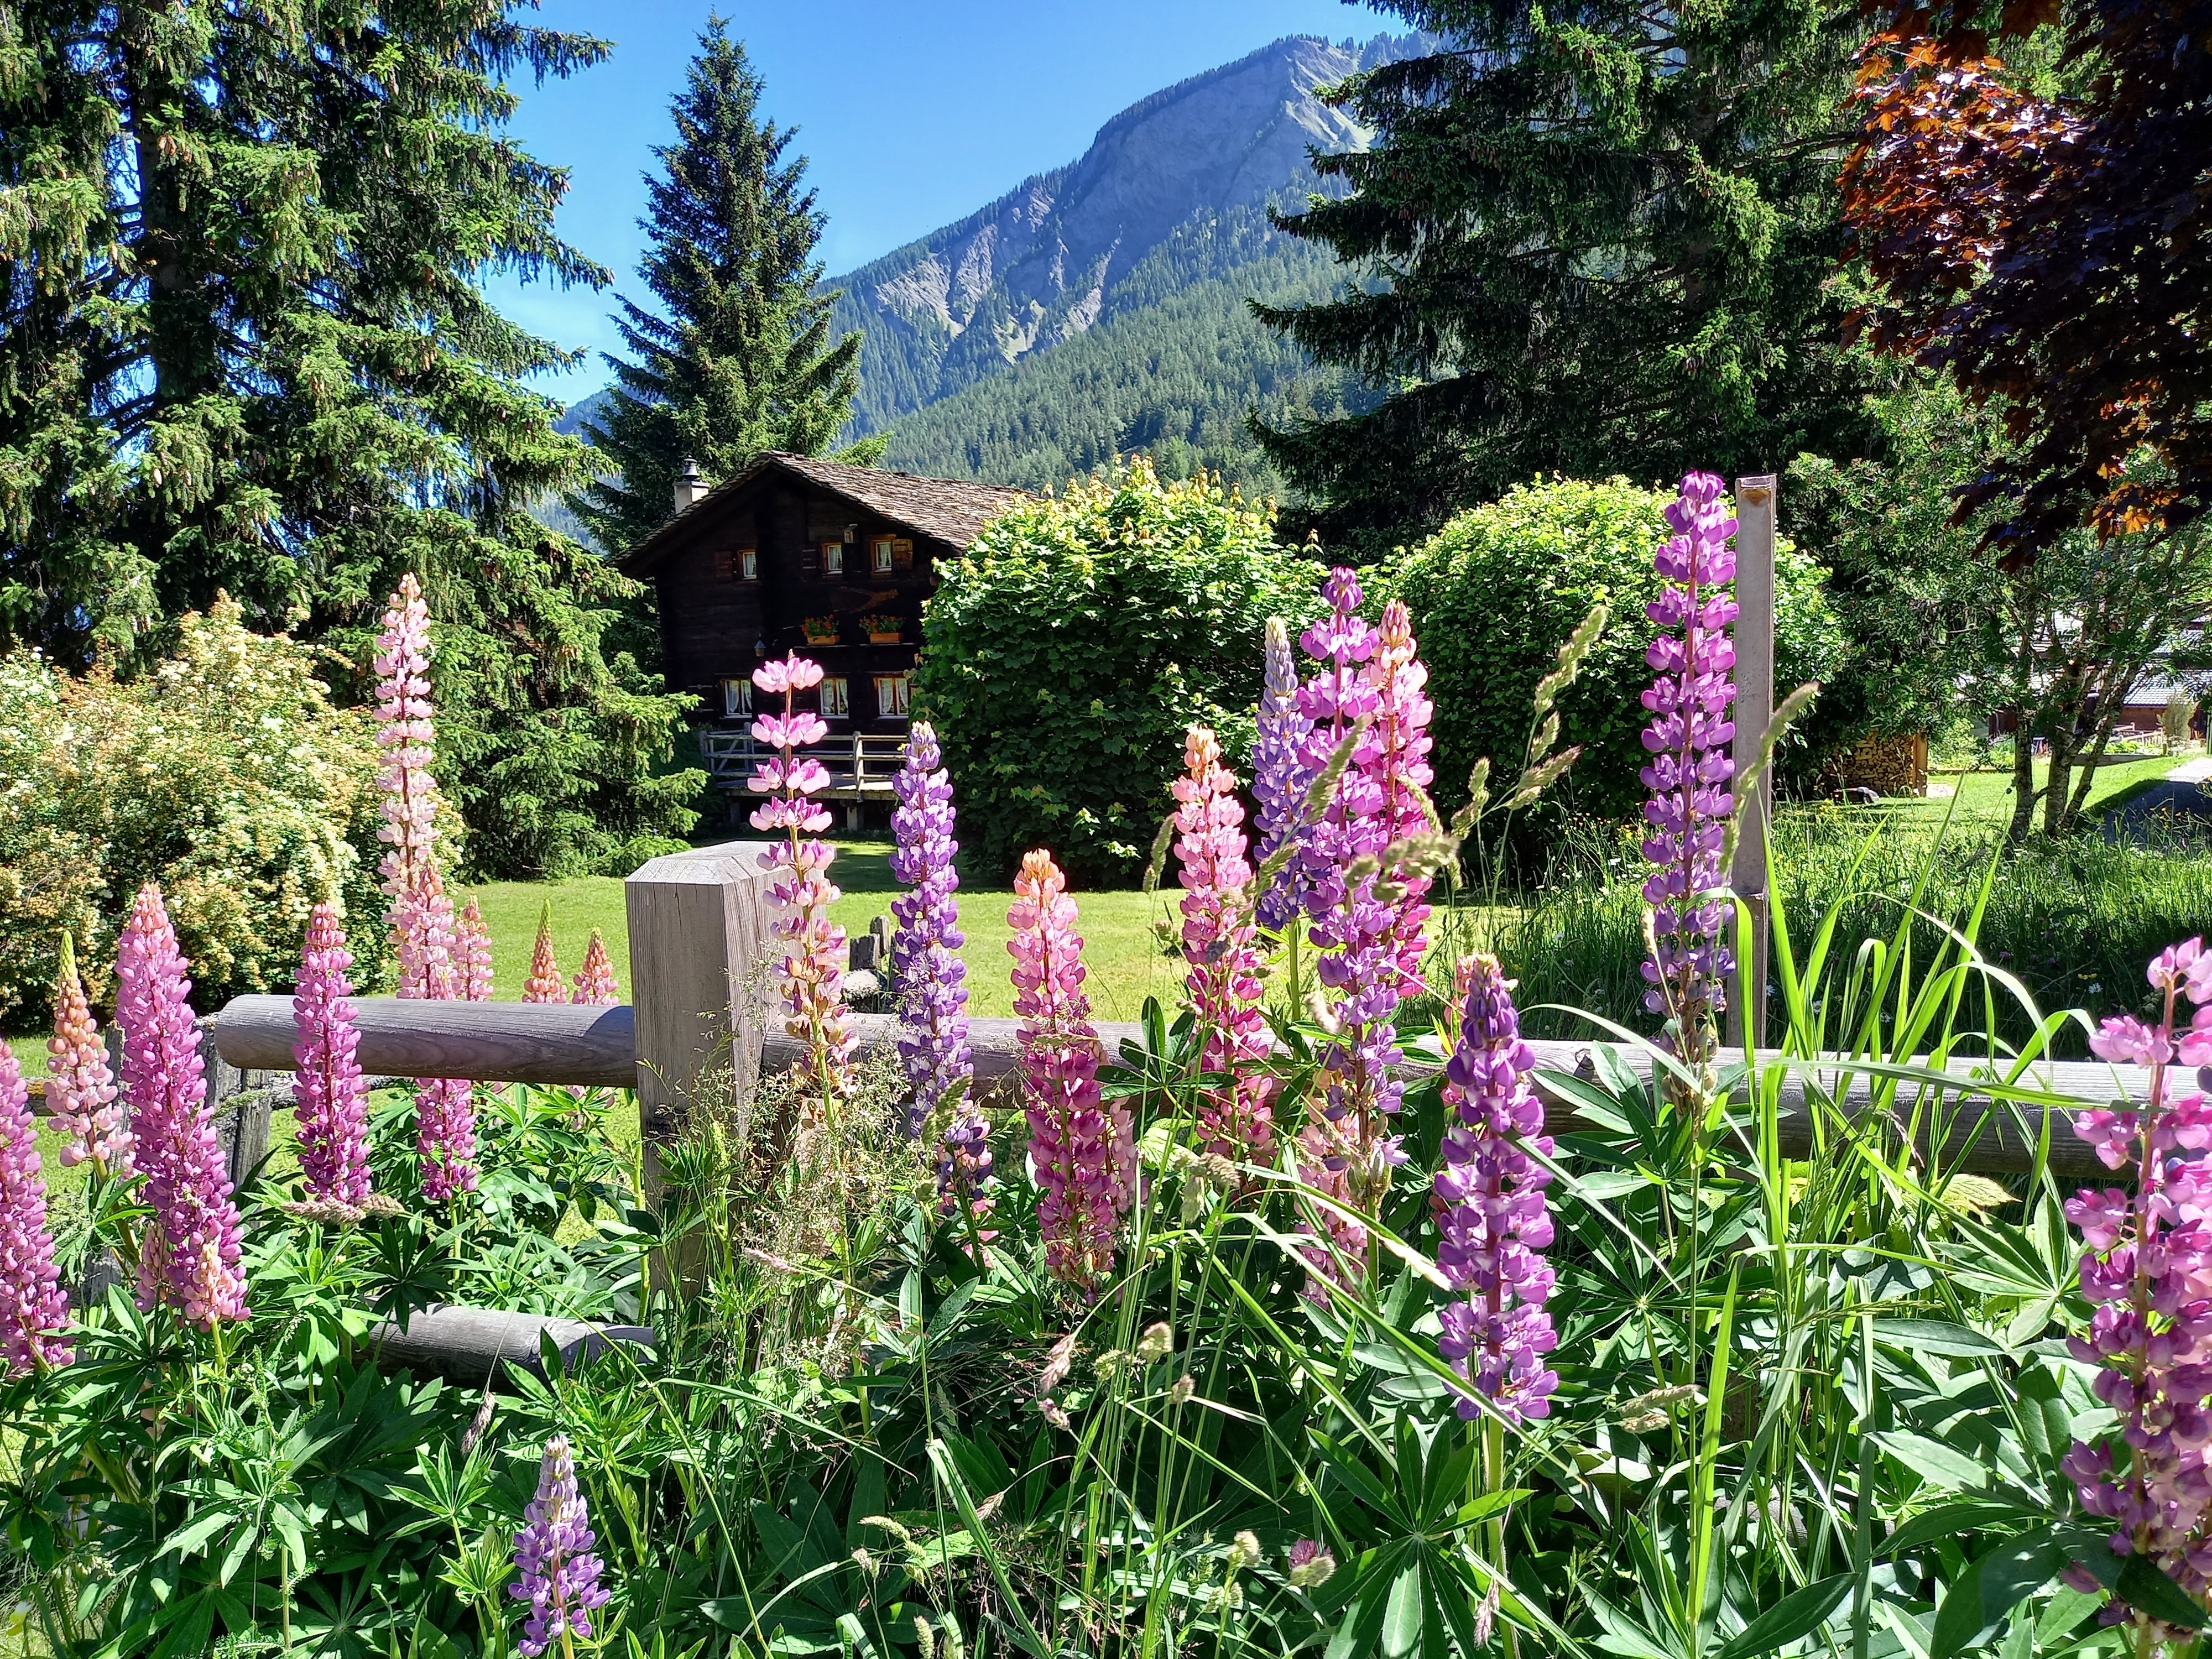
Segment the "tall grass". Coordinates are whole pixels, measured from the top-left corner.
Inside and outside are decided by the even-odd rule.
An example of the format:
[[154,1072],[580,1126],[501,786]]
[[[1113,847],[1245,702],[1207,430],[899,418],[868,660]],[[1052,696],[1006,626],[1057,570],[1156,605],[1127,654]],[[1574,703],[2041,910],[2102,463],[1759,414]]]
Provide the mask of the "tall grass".
[[[2159,948],[2212,923],[2212,853],[2176,840],[2136,847],[2085,837],[2004,850],[1996,829],[1978,820],[1943,824],[1906,812],[1824,805],[1783,809],[1773,829],[1771,863],[1776,903],[1800,919],[1836,913],[1838,938],[1885,939],[1913,908],[1908,941],[1917,961],[1933,957],[1947,925],[1969,915],[1990,882],[1978,939],[1986,960],[2017,977],[2042,1007],[2081,1007],[2094,1016],[2140,1008],[2146,998],[2142,966]],[[1565,836],[1547,879],[1513,902],[1468,908],[1453,918],[1460,939],[1487,941],[1516,975],[1533,1033],[1557,1037],[1587,1033],[1540,1004],[1581,1008],[1632,1026],[1643,1023],[1641,883],[1646,872],[1632,837],[1582,824]],[[2016,1046],[2027,1039],[2033,1023],[2016,1003],[2001,1007],[1999,1039]],[[2065,1054],[2083,1052],[2078,1025],[2057,1038]],[[1781,988],[1770,972],[1770,1024]]]

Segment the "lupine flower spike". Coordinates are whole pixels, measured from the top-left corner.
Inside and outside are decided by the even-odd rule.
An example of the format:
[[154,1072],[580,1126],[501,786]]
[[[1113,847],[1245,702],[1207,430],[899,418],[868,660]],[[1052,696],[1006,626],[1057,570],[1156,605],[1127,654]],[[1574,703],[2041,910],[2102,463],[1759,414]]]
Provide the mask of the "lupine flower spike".
[[139,892],[121,936],[117,969],[118,1015],[124,1036],[124,1079],[145,1196],[155,1221],[141,1249],[137,1298],[142,1312],[165,1302],[203,1330],[246,1316],[245,1280],[240,1269],[240,1224],[205,1095],[204,1072],[184,960],[157,887],[149,884]]
[[[1547,1416],[1558,1379],[1542,1361],[1557,1342],[1546,1304],[1555,1278],[1541,1255],[1554,1237],[1544,1192],[1552,1176],[1539,1158],[1550,1158],[1553,1143],[1542,1133],[1543,1109],[1530,1085],[1534,1054],[1522,1038],[1510,981],[1495,957],[1482,953],[1462,963],[1458,988],[1462,1005],[1457,1040],[1447,1066],[1444,1098],[1451,1111],[1433,1191],[1441,1209],[1437,1267],[1463,1297],[1442,1310],[1439,1349],[1455,1370],[1510,1423]],[[1470,1420],[1481,1413],[1473,1397],[1462,1397],[1458,1413]]]
[[64,1168],[89,1161],[97,1173],[116,1179],[130,1174],[133,1166],[132,1139],[98,1026],[92,1014],[76,969],[72,937],[63,932],[53,1032],[48,1042],[47,1103],[54,1129],[67,1139],[58,1155]]
[[12,1050],[0,1042],[0,1364],[14,1374],[71,1363],[73,1346],[58,1335],[69,1322],[69,1300],[60,1284],[46,1213],[46,1193],[26,1086]]
[[[2161,1005],[2154,1027],[2130,1016],[2106,1019],[2090,1046],[2101,1059],[2144,1072],[2142,1110],[2091,1109],[2076,1115],[2075,1127],[2107,1167],[2129,1176],[2133,1188],[2083,1189],[2065,1205],[2088,1247],[2079,1265],[2081,1294],[2095,1309],[2087,1335],[2068,1343],[2075,1359],[2100,1368],[2092,1391],[2118,1414],[2124,1453],[2118,1468],[2106,1444],[2075,1442],[2063,1464],[2087,1512],[2111,1522],[2113,1554],[2144,1556],[2200,1601],[2212,1589],[2212,1477],[2204,1450],[2212,1436],[2212,1106],[2203,1091],[2176,1092],[2190,1081],[2188,1068],[2212,1066],[2212,956],[2195,937],[2152,959],[2147,976]],[[2116,1604],[2108,1615],[2123,1619],[2150,1642],[2174,1642],[2194,1636]],[[2079,1561],[2064,1576],[2075,1588],[2094,1594],[2101,1579]],[[2176,1031],[2183,1000],[2196,1009],[2189,1027]]]
[[308,1200],[358,1208],[368,1198],[371,1186],[367,1142],[367,1086],[356,1055],[359,1038],[349,999],[353,990],[347,973],[353,961],[333,905],[322,902],[311,911],[294,1005],[296,1069],[294,1089],[301,1171]]
[[[385,754],[380,780],[385,823],[379,833],[387,849],[380,866],[400,964],[399,997],[417,1000],[453,1000],[465,994],[477,970],[474,941],[466,939],[444,884],[438,851],[439,792],[431,769],[435,740],[428,668],[432,651],[427,610],[417,580],[408,572],[392,599],[377,642],[379,744]],[[440,1203],[475,1189],[477,1183],[473,1085],[467,1079],[421,1079],[416,1096],[418,1167],[424,1198]]]
[[908,1130],[917,1135],[942,1101],[960,1091],[959,1109],[942,1131],[938,1163],[940,1212],[965,1215],[979,1224],[995,1206],[986,1194],[993,1171],[987,1121],[965,1097],[972,1079],[964,966],[957,952],[965,942],[958,916],[956,824],[951,788],[933,727],[925,720],[915,722],[893,787],[898,803],[891,816],[896,846],[890,857],[893,873],[909,890],[892,902],[891,964],[903,1023],[898,1046],[911,1092]]
[[820,665],[794,654],[754,670],[753,683],[763,693],[783,698],[783,710],[759,716],[750,729],[756,742],[775,752],[757,765],[748,787],[769,799],[750,816],[753,827],[786,836],[761,858],[762,868],[776,873],[770,891],[780,910],[774,931],[787,945],[781,971],[788,1033],[807,1045],[814,1092],[802,1102],[802,1123],[823,1124],[848,1089],[855,1042],[842,999],[842,979],[847,966],[846,933],[830,919],[830,908],[842,894],[827,875],[836,850],[812,837],[832,822],[827,808],[811,799],[830,783],[827,771],[817,760],[796,751],[826,737],[828,727],[817,714],[796,708],[796,696],[822,684]]
[[1641,699],[1653,717],[1642,738],[1652,758],[1640,775],[1652,794],[1644,811],[1651,830],[1642,848],[1654,869],[1643,894],[1652,912],[1656,957],[1643,964],[1648,1011],[1665,1015],[1667,1046],[1692,1066],[1709,1060],[1717,1045],[1714,1020],[1725,1006],[1726,979],[1734,960],[1723,940],[1728,907],[1698,897],[1719,884],[1727,820],[1731,811],[1734,649],[1728,630],[1738,613],[1729,586],[1735,574],[1735,555],[1729,543],[1738,527],[1726,504],[1723,481],[1711,473],[1691,473],[1683,479],[1679,499],[1665,510],[1673,534],[1656,556],[1664,590],[1645,610],[1659,630],[1646,652],[1657,677]]
[[1009,911],[1015,1013],[1021,1020],[1020,1034],[1030,1163],[1040,1193],[1038,1216],[1048,1273],[1089,1296],[1096,1296],[1114,1266],[1116,1222],[1134,1200],[1136,1168],[1132,1123],[1126,1104],[1103,1103],[1097,1074],[1103,1055],[1082,987],[1085,976],[1075,902],[1066,894],[1065,879],[1046,851],[1027,853],[1015,880],[1015,901]]
[[592,1552],[597,1540],[589,1523],[587,1505],[576,1481],[571,1449],[567,1437],[556,1434],[544,1445],[538,1486],[514,1545],[519,1578],[508,1587],[511,1596],[529,1603],[530,1610],[516,1650],[526,1659],[538,1659],[558,1644],[567,1651],[573,1650],[573,1639],[592,1638],[591,1613],[608,1601],[611,1594],[598,1583],[604,1565]]
[[[1425,989],[1420,972],[1430,876],[1405,860],[1405,842],[1425,831],[1433,816],[1428,799],[1431,704],[1405,605],[1386,604],[1380,629],[1370,629],[1356,614],[1362,595],[1353,572],[1340,567],[1323,585],[1332,612],[1303,636],[1305,648],[1322,666],[1300,690],[1300,708],[1313,722],[1309,744],[1316,757],[1327,757],[1361,718],[1369,721],[1300,857],[1308,879],[1306,901],[1331,1032],[1323,1053],[1321,1111],[1299,1135],[1300,1179],[1340,1202],[1370,1212],[1379,1206],[1405,1154],[1383,1127],[1399,1109],[1404,1087],[1389,1071],[1401,1056],[1394,1023],[1400,1001]],[[1364,1261],[1365,1229],[1331,1209],[1312,1216],[1352,1267]],[[1316,1276],[1307,1290],[1317,1297],[1338,1269],[1327,1251],[1308,1252]]]
[[493,989],[492,948],[489,931],[476,899],[469,899],[455,921],[456,986],[462,1000],[483,1001],[490,1000]]
[[[1310,751],[1312,722],[1300,709],[1297,667],[1287,631],[1280,618],[1270,618],[1266,625],[1264,687],[1258,708],[1253,756],[1253,793],[1258,804],[1259,861],[1263,866],[1285,842],[1300,836],[1305,800],[1319,763]],[[1255,911],[1259,925],[1278,933],[1289,926],[1300,911],[1304,887],[1297,859],[1287,860],[1257,902]]]
[[1266,1072],[1271,1042],[1261,1002],[1259,954],[1248,889],[1252,878],[1235,777],[1222,763],[1219,744],[1212,730],[1194,726],[1186,733],[1185,774],[1173,783],[1176,813],[1186,982],[1204,1039],[1201,1064],[1206,1073],[1226,1075],[1228,1083],[1206,1089],[1198,1109],[1205,1152],[1262,1165],[1273,1157],[1273,1079]]
[[542,908],[529,975],[526,981],[523,996],[525,1003],[544,1004],[566,1002],[568,988],[558,965],[554,944],[550,900]]
[[613,1006],[620,1002],[620,993],[606,945],[599,930],[594,927],[590,935],[582,967],[574,978],[573,1006]]

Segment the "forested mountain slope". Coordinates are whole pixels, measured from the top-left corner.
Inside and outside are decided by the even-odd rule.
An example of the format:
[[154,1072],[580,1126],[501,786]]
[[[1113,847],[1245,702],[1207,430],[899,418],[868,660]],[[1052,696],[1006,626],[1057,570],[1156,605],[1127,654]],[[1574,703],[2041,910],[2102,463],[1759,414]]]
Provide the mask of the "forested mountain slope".
[[[1057,404],[1062,388],[1116,384],[1118,419],[1133,431],[1150,422],[1167,434],[1182,424],[1183,441],[1283,390],[1291,363],[1243,313],[1243,297],[1319,297],[1326,264],[1268,228],[1264,210],[1316,186],[1307,151],[1363,147],[1369,136],[1344,112],[1319,102],[1314,92],[1360,69],[1422,49],[1420,37],[1381,37],[1364,44],[1292,37],[1148,97],[1106,124],[1081,160],[1031,179],[970,216],[833,281],[843,292],[832,326],[864,335],[854,435],[891,428],[894,457],[1012,481],[1004,462],[1018,461],[1024,481],[1059,464],[1043,458],[1116,447],[1094,410]],[[1095,346],[1064,371],[1043,374],[1031,368],[1090,337],[1156,349],[1176,374],[1197,378],[1146,410],[1131,358],[1103,356]],[[912,414],[984,385],[997,386],[937,421]],[[1191,301],[1148,326],[1100,332],[1180,296]],[[972,451],[979,459],[953,466],[949,458]]]
[[1324,298],[1340,281],[1337,267],[1325,254],[1279,238],[1269,251],[1144,306],[1127,307],[1087,331],[893,422],[884,464],[908,471],[988,479],[1035,489],[1061,482],[1136,449],[1148,450],[1164,476],[1183,477],[1200,465],[1221,472],[1253,494],[1280,494],[1280,482],[1246,428],[1245,416],[1255,407],[1273,419],[1292,408],[1334,411],[1361,396],[1336,375],[1312,369],[1299,349],[1253,319],[1245,301],[1255,296],[1279,304]]

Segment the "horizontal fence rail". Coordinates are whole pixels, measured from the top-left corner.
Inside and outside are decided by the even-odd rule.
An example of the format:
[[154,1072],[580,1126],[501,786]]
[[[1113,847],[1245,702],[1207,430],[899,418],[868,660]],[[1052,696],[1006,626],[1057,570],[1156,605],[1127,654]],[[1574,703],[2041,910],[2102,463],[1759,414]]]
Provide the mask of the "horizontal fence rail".
[[[632,1007],[422,1000],[366,997],[349,999],[361,1039],[356,1057],[364,1073],[410,1078],[457,1078],[483,1081],[635,1087],[638,1082],[635,1018]],[[227,1062],[245,1070],[294,1070],[292,1047],[296,1034],[290,997],[249,994],[232,1000],[212,1022],[217,1051]]]
[[[359,998],[353,1002],[360,1040],[357,1060],[372,1074],[634,1087],[641,1070],[631,1008]],[[1942,1155],[1947,1167],[1994,1173],[2026,1170],[2048,1119],[2050,1168],[2063,1176],[2110,1176],[2070,1127],[2070,1107],[2054,1101],[1998,1106],[1976,1090],[1969,1064],[1954,1060],[1946,1071],[1956,1082],[1942,1103],[1949,1126]],[[1864,1114],[1884,1080],[1861,1063],[1826,1062],[1792,1068],[1781,1085],[1778,1115],[1783,1151],[1801,1158],[1815,1152],[1814,1112],[1825,1100],[1850,1119]],[[234,1000],[213,1022],[216,1048],[226,1062],[246,1070],[290,1068],[293,1018],[289,998],[250,995]],[[2021,1079],[2022,1089],[2101,1105],[2126,1103],[2128,1079],[2102,1063],[2060,1062],[2039,1066]],[[1020,1061],[1019,1021],[980,1018],[971,1020],[970,1036],[979,1091],[1010,1077]],[[1547,1071],[1591,1077],[1590,1042],[1533,1040],[1540,1066]],[[1572,1097],[1539,1079],[1548,1133],[1588,1130]],[[900,1028],[894,1016],[860,1013],[850,1016],[862,1053],[888,1048]],[[759,1064],[767,1073],[786,1069],[804,1057],[798,1041],[772,1027],[763,1034]],[[1110,1057],[1141,1036],[1135,1023],[1105,1022],[1097,1028]],[[1897,1115],[1905,1119],[1922,1085],[1909,1080],[1897,1083]],[[1622,1049],[1626,1060],[1648,1079],[1653,1062],[1642,1050]],[[1415,1060],[1405,1067],[1409,1075],[1426,1074],[1434,1064]]]

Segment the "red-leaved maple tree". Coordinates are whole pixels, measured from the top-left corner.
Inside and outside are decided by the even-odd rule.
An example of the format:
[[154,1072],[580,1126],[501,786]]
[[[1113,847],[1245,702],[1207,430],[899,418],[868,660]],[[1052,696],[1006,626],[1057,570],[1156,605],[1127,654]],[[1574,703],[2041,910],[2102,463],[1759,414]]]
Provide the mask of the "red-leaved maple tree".
[[[2002,502],[1989,533],[2009,566],[2027,562],[2063,533],[2087,523],[2102,535],[2176,530],[2212,507],[2212,0],[2076,0],[2059,19],[2049,0],[2011,0],[1994,20],[1965,7],[1939,12],[1872,0],[1875,27],[1855,93],[1862,132],[1844,167],[1844,216],[1880,295],[1856,319],[1876,346],[1949,374],[1966,396],[2001,410],[2013,451],[1960,492],[1960,517]],[[1996,46],[2053,21],[2065,33],[2062,64],[2086,76],[2078,95],[2038,97],[2010,75]]]

